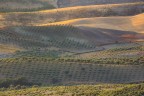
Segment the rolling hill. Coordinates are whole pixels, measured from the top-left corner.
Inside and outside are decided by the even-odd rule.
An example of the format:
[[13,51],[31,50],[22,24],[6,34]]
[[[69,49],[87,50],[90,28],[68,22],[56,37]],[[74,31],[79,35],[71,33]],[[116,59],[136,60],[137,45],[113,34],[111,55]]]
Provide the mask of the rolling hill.
[[60,25],[53,25],[49,26],[35,26],[31,27],[27,26],[19,27],[6,27],[0,30],[0,38],[1,36],[0,42],[6,44],[11,44],[24,48],[28,49],[35,48],[46,48],[55,47],[70,50],[77,49],[75,50],[82,49],[90,49],[96,46],[102,45],[105,44],[109,44],[117,42],[129,42],[143,40],[143,34],[137,33],[138,32],[129,31],[117,30],[111,29],[97,28],[85,27],[79,28],[70,26]]
[[[143,96],[144,94],[144,83],[143,85],[144,77],[144,32],[144,0],[0,0],[0,96]],[[82,85],[87,84],[89,85]]]
[[0,12],[11,12],[15,11],[15,12],[19,11],[17,12],[24,11],[32,11],[37,10],[50,9],[57,8],[66,7],[79,6],[94,5],[110,4],[117,4],[124,3],[128,3],[143,2],[143,0],[88,0],[90,1],[84,0],[1,0],[0,3]]
[[[93,27],[98,28],[113,29],[118,30],[122,30],[133,31],[141,33],[144,33],[143,30],[144,24],[143,20],[144,22],[144,14],[142,14],[144,13],[133,16],[121,16],[113,17],[115,16],[107,17],[100,17],[88,18],[76,19],[59,22],[53,23],[51,23],[47,25],[58,25],[60,24],[71,25],[79,27],[84,27],[84,26],[95,28]],[[45,26],[48,24],[46,24],[45,25],[41,25],[41,26]]]
[[53,9],[57,6],[55,4],[54,6],[54,1],[48,0],[0,0],[0,12],[14,12],[12,11],[16,12],[25,11],[23,12],[27,11],[25,12],[30,11],[42,10],[47,9]]
[[107,4],[113,4],[126,3],[139,2],[143,2],[144,0],[58,0],[57,5],[60,7],[64,7],[77,6],[90,5],[94,5]]
[[50,10],[30,12],[18,12],[2,13],[0,14],[1,20],[1,25],[6,26],[25,25],[32,25],[45,24],[55,22],[68,20],[82,18],[100,17],[115,16],[126,16],[138,14],[143,12],[144,8],[144,3],[128,3],[124,4],[119,4],[103,5],[99,5],[83,6],[75,7],[63,8]]
[[[97,38],[100,37],[99,40],[103,41],[100,38],[104,39],[100,36],[104,36],[103,32],[104,33],[108,35],[106,36],[110,35],[108,36],[112,35],[114,37],[116,36],[116,38],[120,37],[124,37],[121,39],[127,38],[127,40],[130,39],[131,39],[131,40],[135,38],[136,39],[137,37],[137,41],[143,41],[144,39],[144,21],[143,23],[144,19],[144,14],[138,14],[140,15],[132,16],[127,16],[123,17],[125,16],[111,17],[101,17],[89,18],[77,19],[65,21],[59,22],[49,24],[39,25],[41,26],[58,25],[62,25],[60,24],[67,25],[72,25],[85,31],[89,32],[89,34],[91,33],[95,33]],[[134,33],[133,32],[138,34],[131,34]],[[119,35],[118,36],[114,35],[115,34]],[[130,31],[129,32],[129,33],[126,32]],[[105,37],[104,37],[105,39],[107,38]],[[123,32],[125,31],[126,33]],[[109,39],[105,40],[106,41]],[[112,38],[111,36],[110,38]]]

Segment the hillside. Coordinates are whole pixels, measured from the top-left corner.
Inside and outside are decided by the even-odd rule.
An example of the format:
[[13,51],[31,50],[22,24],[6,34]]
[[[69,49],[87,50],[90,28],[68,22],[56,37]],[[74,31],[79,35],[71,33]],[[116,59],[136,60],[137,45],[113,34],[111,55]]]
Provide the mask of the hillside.
[[[69,59],[71,58],[66,59],[68,55],[62,58],[59,56],[62,54],[66,54],[66,52],[59,51],[55,51],[43,50],[45,51],[39,50],[34,50],[32,51],[22,52],[12,55],[9,57],[1,58],[0,61],[0,75],[1,79],[12,78],[24,77],[25,78],[30,82],[32,82],[38,84],[47,86],[48,85],[67,85],[88,84],[99,84],[103,83],[105,84],[109,83],[116,84],[131,83],[136,82],[140,82],[144,80],[144,75],[143,77],[144,69],[143,71],[144,66],[141,64],[144,64],[143,62],[144,58],[137,55],[137,57],[122,57],[120,60],[119,57],[107,57],[107,59],[102,57],[104,59],[93,59],[95,58],[87,59]],[[100,53],[104,55],[106,54],[104,53]],[[108,55],[112,55],[114,54],[110,54]],[[142,63],[137,63],[140,62]]]
[[57,8],[67,7],[78,6],[94,5],[109,4],[113,4],[128,3],[143,2],[143,0],[88,0],[90,1],[84,0],[1,0],[0,3],[0,12],[13,12],[28,11],[43,10]]
[[48,26],[44,27],[40,26],[36,26],[30,27],[32,26],[14,27],[7,27],[0,30],[0,38],[1,36],[0,42],[6,44],[11,44],[19,46],[23,48],[29,49],[34,48],[44,48],[51,47],[66,48],[78,49],[75,47],[81,48],[86,47],[91,48],[89,47],[93,45],[91,38],[87,36],[86,30],[85,32],[77,28],[70,26],[59,25],[57,26]]
[[[101,17],[87,18],[77,19],[69,20],[60,22],[52,23],[55,24],[68,24],[76,26],[83,26],[87,24],[85,23],[89,24],[87,26],[90,24],[91,25],[95,24],[97,26],[96,24],[100,24],[101,26],[101,23],[107,23],[111,24],[111,23],[115,22],[113,25],[117,23],[116,22],[117,20],[120,22],[117,22],[118,23],[122,26],[125,22],[128,26],[129,24],[126,23],[132,23],[129,25],[135,25],[132,27],[140,26],[144,26],[144,21],[143,23],[144,17],[143,19],[144,13],[141,13],[143,14],[139,14],[134,16],[118,16],[114,17],[116,16],[106,17]],[[106,26],[102,26],[100,27],[104,27]],[[117,26],[119,25],[115,25]]]
[[9,53],[13,53],[19,50],[23,50],[19,48],[15,46],[14,46],[11,44],[12,45],[8,44],[0,44],[0,56],[2,54]]
[[100,17],[115,16],[126,16],[138,14],[143,12],[144,8],[144,3],[127,3],[125,4],[121,4],[103,5],[98,5],[86,6],[72,7],[64,8],[49,10],[42,11],[28,12],[17,12],[3,13],[0,14],[1,20],[1,25],[5,26],[10,25],[8,26],[23,25],[30,25],[45,24],[55,22],[68,20],[82,18]]
[[71,86],[66,86],[50,87],[36,87],[25,89],[17,90],[12,89],[4,91],[0,91],[0,95],[3,96],[142,96],[144,93],[144,84],[142,83],[140,84],[121,84],[117,85],[111,84],[92,85],[87,85]]
[[49,9],[53,9],[57,6],[55,5],[54,4],[54,0],[53,2],[50,0],[45,0],[47,1],[43,0],[0,0],[0,12],[16,12],[25,11],[23,12],[32,11],[40,10]]
[[12,44],[19,47],[26,49],[39,48],[46,48],[55,47],[68,50],[73,50],[73,49],[77,50],[82,49],[90,49],[96,46],[102,45],[105,44],[109,44],[117,42],[126,42],[142,40],[143,38],[142,34],[136,32],[130,31],[110,29],[100,28],[96,28],[86,27],[78,28],[70,26],[60,25],[53,25],[51,26],[36,26],[30,27],[26,26],[20,27],[6,27],[0,30],[0,38],[1,36],[0,42],[6,44]]
[[[57,25],[72,25],[76,27],[81,29],[82,30],[89,32],[89,35],[93,33],[95,33],[95,37],[99,38],[101,41],[106,40],[104,41],[108,41],[108,38],[114,39],[114,37],[118,38],[119,37],[123,37],[122,39],[132,40],[133,38],[133,40],[137,38],[136,42],[137,41],[144,41],[144,21],[144,14],[138,14],[140,15],[132,16],[126,16],[110,17],[101,17],[89,18],[77,19],[65,21],[53,23],[40,25],[38,26],[42,26]],[[107,34],[107,35],[105,38],[104,36]],[[101,40],[100,38],[101,38],[104,40]],[[91,39],[93,37],[92,35]],[[101,37],[102,35],[104,37]],[[111,37],[108,37],[109,36]]]
[[58,0],[57,5],[60,7],[64,7],[77,6],[89,5],[93,5],[106,4],[113,4],[126,3],[139,2],[143,2],[144,0]]
[[[129,38],[124,39],[119,36],[126,34],[137,34],[139,33],[125,31],[102,29],[97,29],[94,31],[88,31],[71,26],[61,25],[52,25],[50,26],[25,26],[5,27],[0,30],[0,42],[2,45],[2,49],[0,52],[2,52],[2,55],[0,55],[0,74],[1,78],[16,78],[21,76],[27,78],[29,81],[45,85],[49,85],[53,84],[58,85],[80,84],[103,83],[123,83],[136,82],[143,81],[144,77],[143,75],[144,53],[143,42],[129,42]],[[10,48],[6,49],[7,46],[12,48],[16,50],[11,50]],[[136,37],[130,41],[136,40]],[[10,46],[12,43],[13,47]]]
[[0,96],[143,96],[144,94],[144,28],[144,0],[0,0]]
[[85,27],[92,28],[97,28],[112,29],[116,30],[131,31],[143,34],[144,33],[143,29],[144,31],[144,14],[138,14],[140,15],[130,16],[123,16],[113,17],[115,16],[109,17],[100,17],[88,18],[76,19],[70,20],[59,22],[48,24],[41,25],[43,24],[40,25],[40,26],[55,25],[63,24],[68,25],[72,25],[82,29]]

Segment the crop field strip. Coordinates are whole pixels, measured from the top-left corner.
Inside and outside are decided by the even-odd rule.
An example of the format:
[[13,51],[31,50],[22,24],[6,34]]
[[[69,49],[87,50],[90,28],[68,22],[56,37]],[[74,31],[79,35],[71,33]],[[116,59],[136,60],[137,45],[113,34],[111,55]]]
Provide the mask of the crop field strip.
[[[22,76],[24,76],[30,80],[37,83],[41,83],[44,82],[44,84],[48,84],[48,85],[52,83],[55,84],[68,84],[81,83],[85,83],[87,84],[88,82],[93,83],[98,83],[101,81],[104,83],[122,83],[135,82],[143,80],[144,76],[143,73],[143,66],[142,61],[143,63],[144,58],[138,59],[139,61],[142,60],[141,65],[136,64],[136,65],[122,65],[117,63],[117,62],[109,64],[90,63],[90,60],[84,59],[85,60],[77,59],[69,59],[71,58],[66,59],[66,57],[61,59],[57,56],[50,55],[50,53],[46,53],[46,57],[45,55],[41,53],[36,53],[42,51],[38,51],[36,52],[31,52],[34,54],[32,54],[28,52],[20,53],[16,54],[21,57],[17,58],[1,59],[1,69],[0,74],[8,78],[12,78]],[[125,48],[119,49],[108,50],[111,52],[115,52],[116,50],[120,50],[124,51],[125,50],[129,50],[126,47],[130,48],[132,47],[128,47],[128,43],[127,46],[123,47]],[[105,62],[110,61],[110,58],[107,59],[102,59],[101,61]],[[131,49],[137,49],[138,51],[140,47],[135,47]],[[125,59],[127,60],[131,59],[130,62],[135,59],[127,58]],[[112,60],[115,60],[115,57],[111,57]],[[58,54],[57,51],[54,51],[55,54]],[[121,59],[116,58],[122,62]],[[29,57],[24,57],[26,56],[31,56]],[[106,52],[102,53],[103,54]]]
[[[111,47],[111,48],[106,49],[98,51],[87,52],[83,53],[75,54],[73,55],[76,55],[71,57],[75,57],[75,56],[80,58],[80,57],[84,59],[85,57],[85,59],[92,58],[103,58],[101,57],[106,58],[112,57],[114,58],[129,57],[129,58],[132,57],[140,57],[144,55],[143,53],[144,51],[144,46],[140,45],[135,45],[135,43],[129,43],[125,44],[125,46],[117,47],[118,48],[112,46],[115,45],[115,44],[110,44],[109,46],[108,44],[109,48],[110,46],[111,45]],[[104,46],[100,46],[103,47],[104,49]],[[134,46],[129,46],[132,45]]]
[[106,83],[123,83],[136,82],[140,81],[144,79],[144,74],[143,76],[144,71],[143,70],[143,66],[135,65],[119,65],[111,64],[107,65],[91,64],[73,63],[59,62],[54,62],[48,61],[50,62],[39,61],[41,60],[35,61],[23,61],[25,60],[19,61],[18,60],[14,63],[7,62],[9,63],[2,63],[1,61],[0,68],[0,74],[5,77],[8,78],[13,78],[23,76],[27,78],[31,81],[38,83],[46,84],[67,84],[86,83],[97,83],[101,82]]
[[[70,47],[79,48],[90,48],[90,50],[92,45],[91,45],[85,42],[78,41],[72,40],[68,38],[64,38],[66,37],[70,37],[78,35],[80,35],[79,31],[80,30],[71,26],[55,25],[57,26],[52,25],[54,26],[44,27],[30,27],[18,28],[20,27],[9,28],[5,30],[0,30],[0,34],[1,34],[0,38],[0,42],[5,43],[13,43],[13,45],[17,44],[25,48],[29,47],[33,47],[31,46],[32,44],[34,48],[35,47],[39,47],[38,46],[42,48],[50,46],[55,46],[59,48],[72,48]],[[23,32],[19,33],[18,29],[19,30],[23,30]],[[59,36],[65,37],[63,38],[59,38]],[[86,37],[82,37],[80,38],[84,38]],[[11,31],[12,29],[13,31],[13,32]],[[58,35],[53,35],[56,34]]]

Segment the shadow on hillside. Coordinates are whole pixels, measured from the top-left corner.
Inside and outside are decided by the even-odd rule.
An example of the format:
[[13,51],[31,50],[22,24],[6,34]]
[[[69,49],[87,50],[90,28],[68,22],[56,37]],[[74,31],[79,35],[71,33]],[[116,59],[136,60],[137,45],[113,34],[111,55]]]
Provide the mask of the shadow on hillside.
[[[45,48],[52,47],[65,48],[69,48],[71,47],[75,49],[79,49],[85,48],[88,49],[93,46],[101,45],[106,44],[119,43],[131,42],[141,40],[139,39],[143,40],[143,38],[144,34],[139,34],[135,32],[125,31],[108,29],[92,28],[84,27],[78,28],[70,26],[59,26],[56,25],[52,26],[47,26],[41,27],[43,26],[35,27],[30,27],[26,26],[20,27],[8,27],[0,30],[0,34],[1,38],[0,41],[1,43],[12,44],[17,45],[24,48],[33,47]],[[74,47],[75,45],[75,48]]]

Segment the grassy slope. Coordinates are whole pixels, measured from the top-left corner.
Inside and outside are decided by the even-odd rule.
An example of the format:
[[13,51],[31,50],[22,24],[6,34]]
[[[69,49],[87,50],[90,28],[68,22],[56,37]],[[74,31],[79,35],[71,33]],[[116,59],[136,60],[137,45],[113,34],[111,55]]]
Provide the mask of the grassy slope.
[[118,30],[125,31],[129,31],[138,33],[140,34],[131,34],[127,33],[122,35],[121,36],[128,39],[129,38],[137,38],[137,41],[143,41],[144,39],[144,21],[143,23],[144,19],[144,14],[138,14],[140,15],[132,16],[128,16],[112,17],[114,16],[110,17],[101,17],[89,18],[77,19],[65,21],[59,22],[49,24],[37,25],[40,26],[57,25],[65,24],[66,25],[72,25],[81,29],[86,30],[90,32],[97,31],[95,30],[100,30],[101,32],[102,33],[113,34],[117,31],[110,32],[107,30],[101,30],[101,28],[103,29]]
[[0,95],[3,96],[23,96],[21,95],[30,96],[142,96],[144,93],[144,85],[143,83],[141,84],[131,84],[133,85],[128,84],[114,85],[115,84],[99,85],[88,85],[72,86],[65,86],[49,87],[32,88],[31,88],[19,90],[4,91],[0,91]]
[[101,65],[95,64],[91,64],[79,63],[78,61],[73,63],[69,63],[65,61],[66,62],[55,60],[56,61],[52,61],[47,57],[36,57],[38,58],[32,57],[27,57],[22,58],[17,58],[1,59],[0,64],[0,73],[3,78],[11,78],[24,77],[28,79],[30,81],[36,83],[40,83],[44,85],[67,85],[72,84],[70,85],[77,84],[88,84],[107,83],[123,83],[138,82],[143,80],[144,78],[143,73],[144,73],[143,69],[144,67],[140,65],[127,65],[105,64]]
[[4,22],[4,25],[26,25],[24,24],[30,25],[45,24],[55,22],[67,20],[73,19],[84,18],[96,17],[107,16],[121,16],[134,15],[143,12],[143,7],[144,3],[140,2],[142,3],[132,3],[120,4],[102,5],[83,6],[75,7],[62,8],[58,9],[42,11],[28,12],[15,12],[3,14],[0,14],[2,19],[3,18],[5,19],[1,21],[1,23]]
[[[21,77],[19,76],[25,77],[29,80],[36,83],[41,83],[45,85],[50,85],[54,84],[58,85],[67,84],[82,84],[111,83],[123,83],[136,82],[143,81],[144,77],[143,75],[144,71],[143,69],[144,59],[143,55],[144,50],[139,47],[136,46],[140,46],[139,45],[135,45],[136,47],[132,47],[131,48],[129,44],[119,49],[111,49],[98,52],[96,51],[92,53],[82,53],[80,55],[63,51],[58,50],[54,51],[50,50],[36,50],[21,52],[19,52],[9,58],[1,58],[0,61],[0,74],[1,78],[12,78]],[[61,55],[66,54],[68,55],[63,56]],[[86,54],[87,54],[88,57],[86,57]]]
[[[89,62],[89,57],[81,61],[82,58],[66,58],[70,55],[68,54],[72,55],[80,51],[85,50],[97,50],[95,45],[94,40],[100,40],[95,38],[96,34],[90,33],[85,32],[81,30],[71,26],[58,26],[35,26],[12,27],[4,28],[0,30],[0,35],[1,37],[0,42],[7,44],[11,44],[19,46],[29,50],[24,52],[19,52],[11,58],[5,58],[0,59],[0,76],[4,78],[15,78],[19,76],[27,77],[27,79],[37,83],[50,84],[66,84],[73,83],[71,84],[82,83],[97,83],[102,82],[107,83],[111,82],[112,83],[120,83],[135,82],[143,80],[143,67],[135,65],[134,64],[138,64],[140,61],[139,65],[144,63],[142,61],[144,58],[140,58],[139,52],[140,53],[144,52],[142,48],[131,49],[127,52],[128,48],[122,50],[116,49],[120,52],[113,51],[104,52],[104,51],[100,53],[96,51],[96,53],[101,54],[101,59],[105,55],[113,56],[115,52],[115,58],[117,53],[122,53],[118,55],[126,55],[130,52],[134,52],[134,58],[126,59],[120,62],[115,60],[112,56],[112,60],[107,57],[109,60],[102,59],[103,63],[95,58],[91,58],[95,62]],[[125,66],[116,64],[127,64],[127,63],[135,66],[127,65]],[[137,47],[141,45],[133,43]],[[64,54],[65,55],[62,59],[61,56]],[[115,46],[123,46],[118,44]],[[127,46],[131,48],[129,44],[125,46]],[[96,57],[95,53],[92,57]],[[108,36],[109,39],[113,38]],[[49,48],[53,49],[52,52]],[[80,54],[84,56],[86,54]],[[133,70],[137,70],[134,73]],[[52,48],[56,47],[55,50]],[[88,36],[91,34],[93,36]],[[134,47],[133,44],[130,45]],[[103,65],[98,65],[102,63]],[[112,78],[109,78],[109,74],[110,76]],[[109,46],[105,46],[106,48]],[[75,51],[77,52],[70,52]]]
[[116,44],[109,46],[111,45],[105,46],[100,46],[102,47],[106,50],[100,51],[95,51],[83,53],[80,53],[73,56],[73,58],[86,59],[91,59],[106,58],[115,58],[116,61],[116,58],[130,58],[143,56],[144,48],[144,46],[139,47],[141,46],[138,45],[133,43],[129,44]]
[[1,37],[0,42],[6,44],[13,44],[16,46],[21,47],[25,49],[29,49],[46,48],[55,47],[59,49],[68,50],[72,50],[70,51],[77,50],[88,49],[86,50],[94,49],[100,45],[112,43],[116,43],[116,41],[120,42],[124,42],[135,41],[141,39],[138,37],[134,38],[124,37],[122,36],[129,35],[138,35],[138,33],[129,31],[123,31],[107,29],[93,29],[93,31],[91,31],[92,29],[90,28],[86,30],[85,29],[81,29],[70,26],[62,25],[54,25],[50,26],[36,26],[30,27],[26,26],[20,27],[6,27],[0,30]]
[[93,5],[106,4],[113,4],[126,3],[138,2],[142,1],[141,2],[144,0],[88,0],[90,1],[84,0],[58,0],[58,6],[61,7],[77,6],[89,5]]
[[40,0],[27,0],[29,1],[23,0],[1,0],[0,3],[0,12],[20,12],[25,11],[23,12],[27,11],[25,12],[30,11],[42,10],[45,9],[45,10],[48,9],[52,9],[56,8],[52,5],[53,3],[53,2],[49,0],[48,1]]
[[144,14],[138,14],[140,15],[132,16],[123,16],[113,17],[115,16],[109,17],[103,17],[87,18],[77,19],[64,21],[60,22],[53,23],[49,24],[39,25],[40,26],[55,25],[65,24],[66,25],[71,25],[79,27],[84,27],[97,28],[112,29],[119,30],[128,31],[132,31],[140,33],[144,33],[144,21],[143,23],[144,19]]
[[12,45],[8,44],[9,45],[4,44],[0,44],[0,54],[9,53],[13,53],[19,50],[23,50],[22,49]]
[[95,43],[92,42],[91,38],[87,36],[86,32],[83,33],[83,31],[77,28],[70,26],[64,26],[60,25],[62,26],[52,26],[40,27],[36,26],[30,27],[26,26],[20,27],[7,27],[0,30],[1,38],[0,42],[6,44],[11,44],[11,43],[17,46],[19,46],[28,49],[45,48],[55,47],[60,48],[65,48],[70,50],[73,49],[86,48],[91,48],[92,45],[93,47]]

